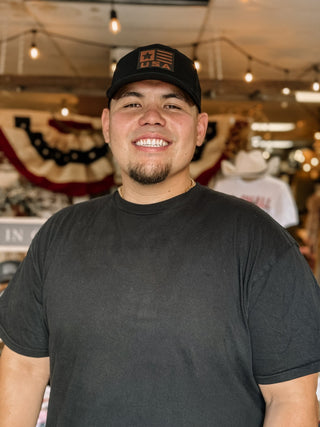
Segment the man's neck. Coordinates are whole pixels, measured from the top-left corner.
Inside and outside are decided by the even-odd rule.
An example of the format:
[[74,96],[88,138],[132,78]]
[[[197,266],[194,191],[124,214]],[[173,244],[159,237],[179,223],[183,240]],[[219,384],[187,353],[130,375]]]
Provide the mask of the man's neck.
[[191,177],[187,176],[184,180],[179,180],[179,182],[173,182],[175,179],[167,179],[163,182],[155,184],[141,184],[131,180],[124,181],[118,190],[120,195],[123,199],[136,204],[149,204],[161,202],[187,192],[196,185],[195,181]]

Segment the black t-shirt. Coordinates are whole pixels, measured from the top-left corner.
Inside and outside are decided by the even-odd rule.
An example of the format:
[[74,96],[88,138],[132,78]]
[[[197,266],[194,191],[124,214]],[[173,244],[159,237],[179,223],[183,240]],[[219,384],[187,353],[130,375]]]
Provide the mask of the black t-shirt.
[[47,427],[99,427],[103,426],[172,427],[234,426],[241,427],[257,427],[263,424],[264,402],[258,385],[285,381],[320,370],[320,290],[294,240],[279,225],[260,209],[246,202],[197,185],[188,192],[163,202],[150,205],[137,205],[124,201],[117,193],[67,208],[50,218],[34,239],[27,256],[0,301],[0,335],[10,348],[22,354],[37,357],[50,356],[51,374],[51,391]]

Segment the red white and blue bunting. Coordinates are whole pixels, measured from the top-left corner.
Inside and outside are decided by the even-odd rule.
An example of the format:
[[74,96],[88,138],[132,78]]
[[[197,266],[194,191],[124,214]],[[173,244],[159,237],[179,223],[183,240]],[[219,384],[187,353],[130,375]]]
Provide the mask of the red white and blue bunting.
[[84,118],[79,116],[72,120],[65,120],[54,118],[48,113],[20,110],[0,110],[0,149],[14,166],[27,180],[36,185],[51,191],[64,193],[69,196],[77,196],[94,195],[108,192],[114,184],[113,174],[114,170],[112,163],[108,156],[108,147],[104,142],[98,119]]

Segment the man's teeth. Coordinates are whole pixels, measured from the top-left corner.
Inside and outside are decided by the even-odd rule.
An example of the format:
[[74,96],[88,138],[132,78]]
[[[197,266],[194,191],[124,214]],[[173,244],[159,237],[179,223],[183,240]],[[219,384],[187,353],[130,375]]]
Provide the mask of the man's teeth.
[[161,139],[144,139],[136,141],[136,145],[146,147],[163,147],[168,145],[168,142],[165,141]]

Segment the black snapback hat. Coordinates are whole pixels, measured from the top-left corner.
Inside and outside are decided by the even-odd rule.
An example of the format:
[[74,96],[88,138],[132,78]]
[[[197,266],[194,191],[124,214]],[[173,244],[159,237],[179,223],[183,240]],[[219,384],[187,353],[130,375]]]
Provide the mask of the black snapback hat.
[[170,83],[180,88],[188,94],[197,106],[199,111],[201,111],[201,90],[198,75],[192,60],[177,50],[167,46],[159,44],[152,44],[135,49],[120,59],[115,70],[110,88],[107,91],[107,95],[110,101],[117,91],[126,84],[143,80],[158,80]]

